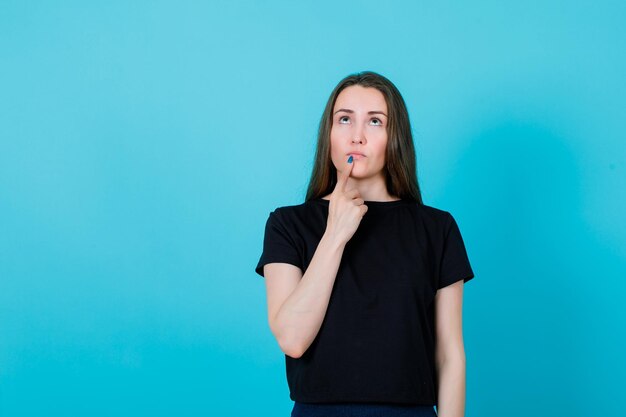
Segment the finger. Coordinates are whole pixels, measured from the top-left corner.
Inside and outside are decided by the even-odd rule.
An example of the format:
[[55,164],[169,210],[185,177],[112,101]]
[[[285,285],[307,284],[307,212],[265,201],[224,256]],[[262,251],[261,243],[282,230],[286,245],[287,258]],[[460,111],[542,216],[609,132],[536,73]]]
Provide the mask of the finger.
[[349,177],[355,162],[353,159],[352,154],[347,160],[351,162],[347,162],[346,166],[341,173],[338,173],[338,179],[337,183],[336,188],[343,192],[345,191],[345,186],[347,182],[348,177]]
[[344,195],[349,198],[352,199],[359,197],[360,197],[360,193],[358,189],[355,188],[344,192]]

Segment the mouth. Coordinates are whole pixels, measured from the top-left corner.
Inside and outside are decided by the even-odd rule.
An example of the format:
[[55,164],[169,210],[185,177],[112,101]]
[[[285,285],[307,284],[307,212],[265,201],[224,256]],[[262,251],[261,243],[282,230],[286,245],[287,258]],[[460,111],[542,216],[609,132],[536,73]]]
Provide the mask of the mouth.
[[366,157],[362,154],[358,153],[349,153],[348,156],[352,156],[354,160],[359,160]]

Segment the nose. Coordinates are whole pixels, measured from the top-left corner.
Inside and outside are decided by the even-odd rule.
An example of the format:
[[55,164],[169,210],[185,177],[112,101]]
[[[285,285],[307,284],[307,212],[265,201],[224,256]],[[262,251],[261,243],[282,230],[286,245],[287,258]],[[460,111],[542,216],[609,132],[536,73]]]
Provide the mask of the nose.
[[363,130],[360,126],[356,126],[358,127],[355,127],[355,131],[353,132],[353,136],[352,143],[364,143],[365,139],[364,135]]

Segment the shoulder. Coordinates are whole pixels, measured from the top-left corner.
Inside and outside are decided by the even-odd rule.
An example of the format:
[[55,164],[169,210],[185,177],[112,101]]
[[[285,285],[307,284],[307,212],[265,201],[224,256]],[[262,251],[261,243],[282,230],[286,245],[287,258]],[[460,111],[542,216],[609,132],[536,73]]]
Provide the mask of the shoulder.
[[453,219],[453,217],[449,211],[431,206],[423,204],[417,204],[417,208],[419,212],[426,221],[434,226],[445,228],[447,228]]
[[269,215],[270,219],[285,224],[285,225],[304,222],[308,219],[310,219],[315,212],[321,212],[324,205],[317,201],[308,201],[300,204],[286,205],[276,207]]
[[446,241],[450,236],[459,235],[460,233],[459,227],[455,218],[449,210],[426,205],[418,205],[418,210],[420,213],[421,222],[429,235],[438,241]]
[[311,210],[312,202],[305,202],[305,203],[290,205],[279,206],[275,208],[272,212],[282,217],[288,217],[301,215],[301,214]]
[[451,214],[447,211],[440,208],[435,207],[424,204],[417,204],[418,208],[425,214],[433,218],[439,218],[437,219],[445,218]]

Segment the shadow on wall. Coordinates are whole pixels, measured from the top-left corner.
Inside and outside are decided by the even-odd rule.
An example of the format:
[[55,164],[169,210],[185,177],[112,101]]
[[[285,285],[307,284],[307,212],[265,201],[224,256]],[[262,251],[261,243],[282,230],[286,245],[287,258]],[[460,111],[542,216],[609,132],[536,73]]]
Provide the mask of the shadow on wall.
[[616,332],[616,328],[625,329],[625,314],[613,292],[626,290],[623,279],[626,275],[624,260],[585,223],[582,213],[581,173],[567,138],[533,123],[510,120],[462,140],[470,144],[458,162],[451,179],[465,185],[455,197],[468,204],[463,209],[472,220],[463,225],[463,231],[473,242],[470,255],[480,280],[473,294],[474,327],[470,338],[480,341],[480,349],[473,351],[468,371],[476,375],[475,385],[468,382],[468,393],[479,416],[498,415],[505,408],[509,417],[533,415],[540,406],[549,411],[558,403],[563,415],[610,414],[616,410],[619,384],[616,376],[626,371],[625,363],[610,358],[619,358],[625,342],[624,331]]

